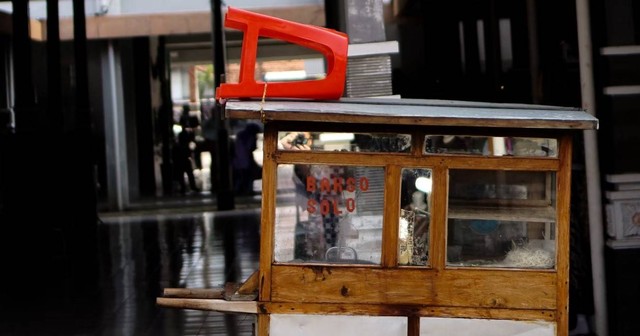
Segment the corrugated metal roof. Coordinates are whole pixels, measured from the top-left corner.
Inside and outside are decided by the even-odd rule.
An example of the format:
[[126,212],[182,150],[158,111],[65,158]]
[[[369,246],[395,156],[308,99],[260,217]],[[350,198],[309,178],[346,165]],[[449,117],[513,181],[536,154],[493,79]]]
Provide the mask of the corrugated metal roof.
[[264,121],[297,121],[340,122],[380,124],[479,127],[533,128],[544,129],[598,129],[598,119],[579,108],[518,104],[506,104],[475,102],[413,99],[375,98],[343,98],[334,101],[290,100],[267,100],[263,103],[259,100],[228,100],[225,104],[225,114],[228,118],[247,119],[261,119],[261,109],[264,113]]

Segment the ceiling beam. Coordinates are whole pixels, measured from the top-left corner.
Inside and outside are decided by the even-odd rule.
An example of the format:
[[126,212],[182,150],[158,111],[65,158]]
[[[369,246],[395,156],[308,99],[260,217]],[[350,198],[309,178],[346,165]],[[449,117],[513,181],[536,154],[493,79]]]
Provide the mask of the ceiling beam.
[[[123,15],[88,16],[86,22],[88,39],[108,39],[149,36],[185,35],[207,33],[211,32],[211,23],[209,10],[199,12],[189,12]],[[324,27],[325,22],[323,6],[319,5],[306,5],[289,7],[257,9],[252,11],[263,14],[301,23]],[[60,40],[73,40],[73,18],[60,18]],[[40,20],[40,38],[46,38],[46,20]]]
[[[43,35],[46,30],[44,27],[45,25],[41,21],[34,19],[30,19],[30,35],[33,40],[40,41],[44,40],[44,35]],[[13,35],[12,28],[12,17],[10,13],[0,12],[0,35]]]

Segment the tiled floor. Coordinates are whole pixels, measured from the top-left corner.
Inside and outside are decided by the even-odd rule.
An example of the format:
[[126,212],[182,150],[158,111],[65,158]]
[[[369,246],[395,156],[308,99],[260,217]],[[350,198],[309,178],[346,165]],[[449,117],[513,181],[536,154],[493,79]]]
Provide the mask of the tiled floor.
[[[170,210],[166,204],[160,208],[149,206],[125,213],[101,213],[98,227],[99,267],[98,295],[83,295],[78,288],[68,288],[68,292],[55,295],[42,295],[40,302],[26,302],[18,300],[0,310],[0,335],[223,335],[252,335],[255,318],[251,315],[229,315],[213,312],[157,307],[155,300],[166,287],[206,288],[222,286],[226,281],[243,281],[258,267],[260,210],[258,198],[239,204],[234,211],[210,211],[211,203],[194,204],[194,198],[174,201]],[[47,285],[43,283],[39,290],[47,291]],[[189,207],[179,207],[181,202]]]

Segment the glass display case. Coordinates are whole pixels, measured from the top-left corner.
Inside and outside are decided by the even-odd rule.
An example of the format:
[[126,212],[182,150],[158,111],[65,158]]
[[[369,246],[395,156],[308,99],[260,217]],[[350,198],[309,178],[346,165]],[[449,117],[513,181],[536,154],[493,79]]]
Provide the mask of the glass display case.
[[284,101],[230,101],[225,104],[227,117],[263,120],[265,128],[259,298],[258,335],[279,334],[288,330],[302,331],[310,335],[322,330],[320,334],[345,335],[342,331],[355,327],[363,317],[373,326],[392,316],[384,335],[438,335],[465,334],[472,328],[479,335],[494,335],[498,325],[503,335],[567,335],[569,212],[572,143],[575,130],[597,128],[597,119],[577,109],[540,106],[383,99],[340,100],[327,102]]
[[264,126],[260,268],[248,281],[258,294],[252,310],[257,315],[256,335],[351,335],[366,324],[372,334],[418,336],[465,335],[472,329],[474,335],[568,335],[569,219],[572,143],[577,130],[597,128],[597,120],[582,110],[558,107],[395,99],[341,99],[337,101],[266,100],[230,100],[225,103],[225,116],[231,118],[262,120]]

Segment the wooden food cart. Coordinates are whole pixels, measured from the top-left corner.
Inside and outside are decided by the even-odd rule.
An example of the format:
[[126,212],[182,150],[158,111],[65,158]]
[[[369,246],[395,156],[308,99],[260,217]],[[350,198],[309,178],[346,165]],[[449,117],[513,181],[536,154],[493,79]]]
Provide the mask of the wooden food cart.
[[579,109],[541,106],[402,99],[343,99],[332,101],[280,100],[226,100],[225,115],[229,118],[261,120],[264,124],[264,146],[260,259],[259,270],[233,295],[246,294],[255,289],[258,297],[253,301],[201,299],[193,306],[183,299],[182,308],[257,313],[256,335],[425,335],[568,335],[569,230],[572,141],[577,131],[597,128],[597,119]]

